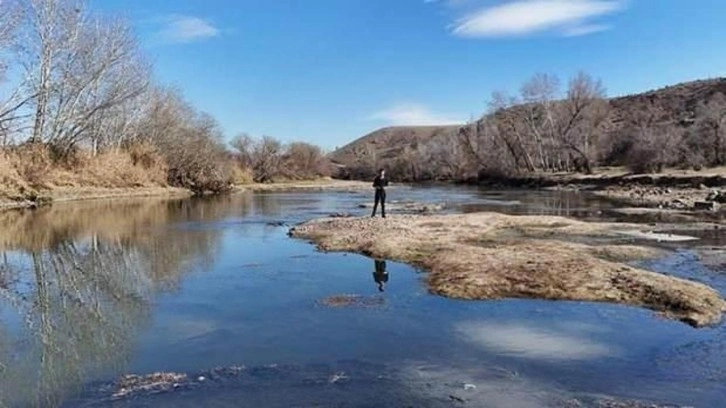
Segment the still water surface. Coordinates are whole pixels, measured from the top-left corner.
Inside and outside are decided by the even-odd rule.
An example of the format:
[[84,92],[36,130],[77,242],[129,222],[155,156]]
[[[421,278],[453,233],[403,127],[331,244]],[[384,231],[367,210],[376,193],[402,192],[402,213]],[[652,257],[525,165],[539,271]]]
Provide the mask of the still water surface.
[[[559,406],[572,399],[625,398],[717,408],[726,402],[726,332],[723,327],[697,330],[677,322],[664,320],[643,309],[605,304],[519,300],[468,302],[428,295],[423,273],[403,264],[386,262],[389,280],[381,293],[374,278],[374,261],[359,255],[319,253],[311,244],[287,238],[287,228],[296,223],[337,212],[366,213],[357,206],[369,199],[368,194],[353,192],[305,193],[244,194],[206,199],[168,200],[155,199],[76,203],[33,211],[0,213],[0,406],[105,406],[109,401],[96,399],[94,391],[123,374],[169,371],[196,374],[215,367],[244,366],[251,369],[244,378],[183,391],[113,403],[119,406],[450,406],[464,402],[472,406],[515,407]],[[553,214],[598,220],[613,205],[594,198],[563,192],[494,192],[448,187],[392,189],[391,199],[450,203],[449,212],[492,210],[520,214]],[[689,248],[677,247],[671,256],[644,265],[651,269],[704,281],[726,292],[725,270],[702,266]],[[321,304],[326,297],[343,294],[360,296],[367,305],[335,308]]]

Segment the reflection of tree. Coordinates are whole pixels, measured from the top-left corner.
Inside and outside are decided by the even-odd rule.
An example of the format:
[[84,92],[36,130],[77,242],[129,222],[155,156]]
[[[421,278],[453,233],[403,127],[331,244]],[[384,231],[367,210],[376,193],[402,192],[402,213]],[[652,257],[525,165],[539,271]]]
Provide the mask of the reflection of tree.
[[12,404],[33,402],[37,406],[56,406],[65,391],[82,382],[86,375],[97,370],[116,367],[123,362],[137,328],[148,319],[150,282],[145,276],[136,253],[127,251],[116,244],[108,245],[99,241],[92,245],[78,245],[69,240],[48,251],[34,251],[27,253],[22,260],[30,262],[18,268],[29,267],[29,271],[4,290],[3,296],[25,322],[24,327],[16,329],[13,348],[21,350],[11,354],[3,353],[2,359],[5,369],[0,376],[0,389],[6,390],[1,400]]
[[63,206],[32,212],[0,214],[0,379],[0,405],[31,404],[44,407],[58,405],[66,394],[81,384],[92,374],[121,369],[127,360],[137,331],[149,322],[151,294],[156,290],[175,288],[186,271],[213,263],[215,250],[219,245],[220,233],[218,229],[171,227],[176,222],[202,222],[250,211],[250,198],[238,197],[221,200],[186,200],[130,202],[115,206],[104,203]]

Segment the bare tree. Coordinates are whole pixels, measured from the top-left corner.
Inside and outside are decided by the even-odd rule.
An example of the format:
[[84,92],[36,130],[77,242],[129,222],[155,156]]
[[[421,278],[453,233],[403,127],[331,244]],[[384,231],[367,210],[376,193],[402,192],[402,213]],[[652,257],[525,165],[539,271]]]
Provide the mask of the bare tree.
[[126,124],[118,122],[123,116],[118,113],[128,111],[119,107],[141,95],[148,85],[150,68],[143,58],[135,36],[127,23],[105,17],[91,15],[80,0],[24,0],[24,20],[21,26],[17,50],[17,58],[23,72],[23,95],[10,109],[16,112],[28,107],[32,131],[30,137],[31,142],[49,142],[60,148],[60,152],[67,152],[80,143],[88,142],[95,151],[104,139],[109,139],[110,128],[123,129]]
[[700,119],[698,124],[701,131],[707,144],[711,146],[713,150],[710,163],[717,166],[726,164],[726,96],[719,92],[710,99],[707,103],[703,102],[697,107],[697,117]]
[[552,169],[555,164],[551,158],[555,145],[553,138],[556,116],[556,102],[559,92],[560,80],[554,75],[541,73],[536,75],[522,86],[521,90],[523,119],[536,147],[535,154],[539,167],[544,170]]
[[629,148],[626,161],[629,168],[636,173],[660,172],[664,167],[676,163],[677,159],[676,152],[683,135],[683,131],[677,128],[668,118],[667,111],[655,100],[650,100],[638,109],[629,113],[624,131],[629,139]]
[[279,176],[281,171],[283,147],[280,141],[270,136],[264,136],[255,143],[252,152],[252,157],[254,180],[257,182],[268,182],[273,181],[275,177]]
[[605,98],[605,91],[600,81],[594,79],[584,72],[580,72],[570,80],[567,97],[560,105],[560,114],[558,115],[556,129],[558,140],[562,146],[576,154],[576,169],[591,173],[597,158],[598,139],[602,132],[601,126],[605,123],[609,112],[609,105]]
[[527,171],[532,172],[536,169],[530,153],[528,151],[520,112],[516,108],[519,103],[517,99],[500,92],[494,92],[489,103],[490,114],[493,118],[496,125],[496,129],[494,133],[504,144],[515,162],[517,168],[523,168]]
[[232,147],[237,153],[239,162],[242,167],[249,169],[253,168],[253,159],[252,155],[255,141],[249,134],[245,133],[241,133],[234,138],[230,143]]
[[105,144],[118,144],[115,139],[124,137],[124,130],[134,118],[134,110],[128,105],[135,105],[148,86],[150,79],[150,68],[141,55],[137,40],[126,22],[106,19],[98,19],[93,21],[85,28],[77,45],[81,55],[77,60],[75,65],[66,67],[65,79],[62,92],[54,106],[55,114],[53,131],[50,137],[50,141],[70,149],[80,142],[89,142],[94,153]]
[[310,179],[329,174],[327,167],[327,161],[321,148],[312,144],[303,142],[294,142],[286,146],[283,161],[284,171],[288,177],[296,179]]
[[[0,0],[0,86],[8,79],[5,76],[11,61],[12,50],[16,43],[18,29],[22,21],[23,14],[19,0]],[[0,88],[0,146],[6,146],[13,131],[15,122],[19,119],[15,113],[23,97],[21,93],[20,87],[14,84],[7,84]]]

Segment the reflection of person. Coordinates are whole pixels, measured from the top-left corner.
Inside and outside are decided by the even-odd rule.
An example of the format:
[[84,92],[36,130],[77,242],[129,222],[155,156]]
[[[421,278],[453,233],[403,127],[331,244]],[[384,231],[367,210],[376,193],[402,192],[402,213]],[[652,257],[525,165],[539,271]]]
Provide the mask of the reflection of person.
[[386,270],[386,262],[383,260],[374,260],[375,270],[373,273],[374,280],[378,285],[379,291],[383,292],[385,283],[387,283],[389,278],[388,272]]
[[385,169],[380,169],[378,174],[375,178],[373,182],[373,186],[375,189],[375,198],[373,210],[371,217],[375,217],[378,206],[380,202],[381,208],[381,213],[383,218],[386,218],[385,211],[385,205],[386,195],[385,188],[388,184],[388,180],[385,176]]

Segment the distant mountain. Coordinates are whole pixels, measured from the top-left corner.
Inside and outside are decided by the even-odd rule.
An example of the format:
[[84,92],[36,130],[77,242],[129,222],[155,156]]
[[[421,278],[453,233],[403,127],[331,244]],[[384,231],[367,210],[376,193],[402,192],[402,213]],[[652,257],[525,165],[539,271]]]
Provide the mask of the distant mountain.
[[[609,99],[611,109],[609,114],[607,133],[619,131],[640,112],[657,110],[658,121],[672,123],[676,126],[688,126],[698,119],[698,104],[709,103],[718,93],[726,95],[726,78],[718,78],[683,83],[643,93],[618,97]],[[383,163],[389,163],[407,152],[415,151],[436,138],[454,138],[462,126],[403,126],[401,127],[389,127],[377,130],[354,141],[329,154],[329,159],[338,167],[340,175],[346,177],[346,169],[366,167],[372,168]]]

